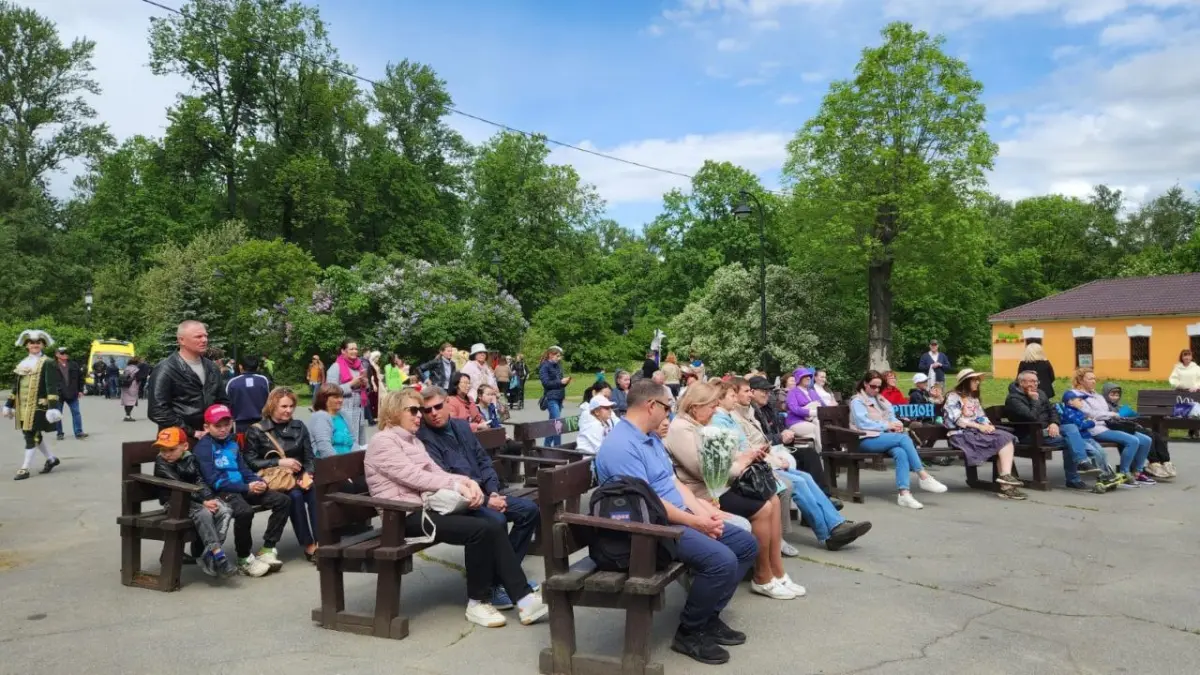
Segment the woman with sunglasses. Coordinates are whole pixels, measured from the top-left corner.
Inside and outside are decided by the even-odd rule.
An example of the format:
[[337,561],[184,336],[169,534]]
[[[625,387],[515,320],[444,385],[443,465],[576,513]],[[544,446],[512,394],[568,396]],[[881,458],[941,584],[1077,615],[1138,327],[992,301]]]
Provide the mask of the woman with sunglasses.
[[888,454],[895,460],[896,486],[899,492],[897,501],[898,505],[913,509],[920,509],[924,506],[912,496],[910,489],[910,472],[918,472],[920,489],[934,493],[944,493],[948,488],[927,473],[912,441],[904,431],[904,426],[896,417],[891,405],[880,393],[884,385],[884,379],[881,373],[872,370],[867,372],[858,385],[850,404],[851,428],[865,434],[859,441],[858,448],[861,452]]
[[380,431],[370,439],[364,460],[365,473],[371,497],[421,504],[423,493],[449,489],[458,492],[468,503],[469,511],[442,515],[432,510],[415,510],[406,520],[406,536],[421,536],[423,518],[432,523],[434,542],[464,546],[468,601],[466,616],[468,621],[487,627],[504,627],[507,619],[491,604],[493,582],[498,579],[518,606],[520,621],[524,626],[535,623],[548,616],[548,608],[537,592],[532,591],[509,540],[504,521],[475,515],[474,511],[484,506],[486,496],[478,484],[468,477],[446,472],[435,463],[416,434],[421,425],[423,399],[413,388],[384,394],[380,400],[379,423]]

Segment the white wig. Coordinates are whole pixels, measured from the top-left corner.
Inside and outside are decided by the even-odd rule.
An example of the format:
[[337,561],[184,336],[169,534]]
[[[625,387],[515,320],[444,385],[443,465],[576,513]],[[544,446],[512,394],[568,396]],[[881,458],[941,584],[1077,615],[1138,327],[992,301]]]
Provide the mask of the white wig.
[[21,347],[30,342],[42,341],[48,347],[52,346],[56,343],[51,336],[45,331],[38,329],[28,329],[23,331],[18,337],[15,346]]

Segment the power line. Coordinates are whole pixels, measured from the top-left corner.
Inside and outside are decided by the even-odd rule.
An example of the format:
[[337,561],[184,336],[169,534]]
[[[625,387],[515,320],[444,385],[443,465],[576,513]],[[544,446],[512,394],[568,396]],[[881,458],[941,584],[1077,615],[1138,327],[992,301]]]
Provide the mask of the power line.
[[[549,144],[608,160],[659,173],[694,180],[695,176],[687,173],[650,165],[553,139],[545,135],[527,131],[452,107],[446,106],[448,112],[486,124],[505,131],[520,134],[531,139],[540,139]],[[383,87],[378,81],[332,64],[326,63],[308,56],[275,47],[277,51],[322,68],[328,71],[366,83],[374,87]],[[163,4],[155,0],[140,0],[141,2],[218,30],[227,30],[225,27],[189,14],[180,9]],[[785,192],[761,188],[763,192],[784,196],[789,195]]]

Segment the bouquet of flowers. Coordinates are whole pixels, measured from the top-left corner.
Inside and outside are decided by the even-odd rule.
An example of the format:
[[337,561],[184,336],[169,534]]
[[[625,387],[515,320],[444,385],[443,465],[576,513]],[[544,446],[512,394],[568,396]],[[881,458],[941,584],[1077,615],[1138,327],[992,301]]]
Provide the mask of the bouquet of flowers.
[[738,440],[732,431],[711,426],[703,428],[701,433],[700,464],[703,481],[715,504],[718,498],[728,487],[730,470],[734,456],[738,449]]

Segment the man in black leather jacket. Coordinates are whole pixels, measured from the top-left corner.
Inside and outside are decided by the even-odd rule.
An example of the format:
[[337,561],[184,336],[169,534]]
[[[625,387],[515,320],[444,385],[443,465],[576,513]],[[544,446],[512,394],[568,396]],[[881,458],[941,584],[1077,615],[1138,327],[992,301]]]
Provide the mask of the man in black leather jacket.
[[208,337],[205,324],[189,320],[181,323],[177,330],[179,350],[157,364],[152,375],[148,417],[162,429],[175,426],[183,428],[191,439],[198,439],[204,436],[203,416],[205,409],[214,404],[228,402],[219,370],[215,363],[202,355],[207,351]]
[[432,360],[417,367],[427,383],[445,390],[449,391],[457,371],[456,365],[453,359],[455,348],[449,343],[444,343],[441,347],[439,355]]

